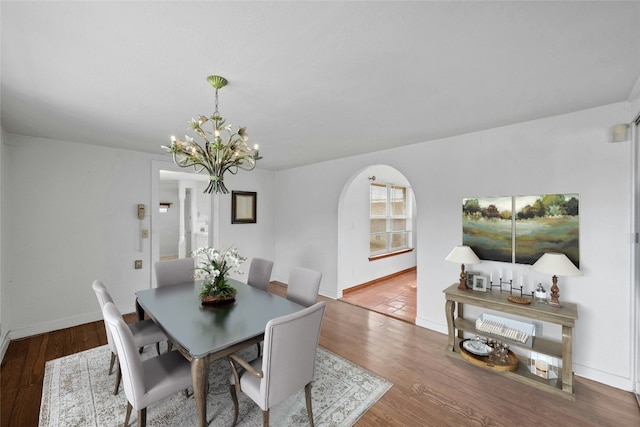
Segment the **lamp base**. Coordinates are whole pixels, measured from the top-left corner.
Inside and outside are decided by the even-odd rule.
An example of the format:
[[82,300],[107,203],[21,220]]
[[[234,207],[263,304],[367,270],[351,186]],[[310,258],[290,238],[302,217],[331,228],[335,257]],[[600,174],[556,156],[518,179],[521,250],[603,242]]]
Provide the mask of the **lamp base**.
[[464,264],[461,264],[461,271],[459,279],[459,284],[458,289],[461,290],[467,290],[466,279],[465,267]]
[[552,278],[552,286],[550,289],[550,299],[548,303],[550,306],[559,307],[557,308],[562,307],[562,306],[559,301],[559,288],[557,285],[557,277],[555,274]]

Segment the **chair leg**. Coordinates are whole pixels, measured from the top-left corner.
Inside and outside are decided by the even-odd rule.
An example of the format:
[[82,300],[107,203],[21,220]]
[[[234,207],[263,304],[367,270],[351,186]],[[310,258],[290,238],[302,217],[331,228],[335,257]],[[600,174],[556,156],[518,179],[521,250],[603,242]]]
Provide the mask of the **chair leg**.
[[111,353],[111,354],[109,370],[108,374],[111,375],[112,373],[112,372],[116,357],[116,354],[112,352]]
[[158,356],[161,355],[160,344],[158,341],[156,344],[156,348]]
[[138,421],[137,426],[140,427],[146,427],[146,415],[147,413],[146,408],[143,408],[138,411]]
[[235,385],[230,385],[229,388],[232,400],[234,404],[234,417],[233,421],[232,426],[235,426],[238,418],[238,401],[236,392]]
[[116,374],[116,379],[113,394],[116,395],[118,394],[119,388],[121,381],[121,377],[122,377],[119,359],[118,359],[117,363]]
[[264,411],[263,412],[263,427],[269,427],[269,409],[268,409]]
[[128,427],[131,413],[132,409],[132,406],[130,402],[127,402],[127,408],[125,420],[124,425],[124,427]]
[[259,341],[257,344],[256,342],[257,350],[257,356],[260,357],[261,355],[261,347]]
[[308,414],[309,422],[311,427],[314,427],[313,416],[312,412],[311,391],[311,383],[309,383],[305,385],[305,391],[306,405]]

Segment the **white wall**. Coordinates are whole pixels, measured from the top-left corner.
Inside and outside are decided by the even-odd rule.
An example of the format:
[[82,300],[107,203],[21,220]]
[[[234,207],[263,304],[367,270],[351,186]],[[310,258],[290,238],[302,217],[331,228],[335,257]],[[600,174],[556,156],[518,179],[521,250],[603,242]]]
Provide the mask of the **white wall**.
[[[232,245],[238,248],[240,254],[247,258],[242,268],[245,274],[235,277],[240,280],[246,282],[249,265],[253,257],[259,257],[275,261],[275,244],[277,236],[275,229],[276,205],[276,198],[274,194],[282,191],[274,186],[274,172],[257,169],[250,172],[239,171],[237,175],[225,175],[225,184],[229,190],[229,194],[219,196],[219,209],[214,210],[220,229],[220,240],[219,244],[222,248]],[[249,191],[257,193],[256,224],[231,224],[231,191]]]
[[[146,286],[148,279],[148,239],[143,240],[141,251],[138,231],[140,226],[136,211],[138,202],[149,206],[149,157],[139,153],[57,141],[9,135],[6,148],[8,189],[3,198],[5,204],[7,250],[3,259],[5,271],[3,297],[10,301],[7,326],[17,337],[96,319],[98,305],[90,285],[95,278],[105,280],[117,305],[133,307],[133,292]],[[141,270],[132,269],[135,258],[145,261]],[[148,218],[142,221],[142,227],[148,227]]]
[[[2,260],[2,257],[5,241],[2,236],[4,227],[2,211],[4,188],[3,184],[6,181],[2,178],[5,172],[4,161],[5,156],[4,155],[5,148],[4,147],[4,142],[6,138],[4,130],[0,129],[0,260]],[[2,359],[8,345],[8,340],[5,340],[8,332],[4,318],[5,312],[3,309],[4,302],[2,288],[3,290],[4,278],[2,264],[0,261],[0,361]]]
[[[12,339],[88,322],[101,318],[97,301],[91,287],[93,279],[102,279],[108,287],[119,309],[124,312],[134,311],[134,292],[151,286],[151,239],[143,239],[141,251],[139,235],[140,224],[136,214],[137,203],[151,205],[152,160],[166,160],[166,156],[8,134],[5,141],[5,191],[2,195],[4,221],[6,226],[2,242],[5,247],[2,258],[3,278],[2,288],[3,318],[2,326],[11,332]],[[261,225],[248,230],[221,224],[222,240],[237,242],[243,254],[263,254],[273,252],[272,204],[267,201],[272,199],[273,171],[255,171],[243,179],[260,181],[256,184],[246,183],[243,187],[255,187],[262,195]],[[151,219],[159,214],[157,209],[147,209],[147,215],[141,225],[148,229],[151,225]],[[143,269],[133,269],[135,259],[143,259]]]
[[[454,246],[461,243],[461,201],[466,196],[516,195],[576,192],[580,194],[580,215],[581,277],[560,278],[561,300],[578,303],[579,315],[574,337],[574,367],[577,374],[631,391],[632,365],[630,344],[634,341],[631,332],[630,224],[631,182],[630,143],[608,144],[610,125],[630,120],[629,103],[621,103],[575,113],[508,126],[284,171],[277,174],[276,274],[282,276],[292,265],[301,264],[323,271],[322,293],[334,296],[338,291],[338,245],[337,224],[338,200],[342,189],[353,175],[371,165],[386,164],[398,169],[410,182],[415,195],[418,213],[418,296],[417,323],[446,334],[443,289],[457,280],[460,266],[443,260]],[[532,281],[550,282],[550,278],[532,273],[527,267],[486,261],[473,269],[488,273],[503,268],[513,269],[517,281],[522,274]]]

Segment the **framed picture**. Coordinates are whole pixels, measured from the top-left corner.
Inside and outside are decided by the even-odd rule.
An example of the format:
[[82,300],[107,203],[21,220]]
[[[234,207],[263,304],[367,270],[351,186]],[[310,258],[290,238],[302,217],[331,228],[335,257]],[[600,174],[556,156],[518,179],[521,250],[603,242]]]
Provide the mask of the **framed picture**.
[[256,223],[257,213],[256,215],[257,197],[257,192],[236,191],[232,191],[232,201],[231,205],[232,211],[231,220],[232,224],[237,224]]
[[468,271],[466,272],[467,284],[467,288],[472,289],[473,289],[473,285],[474,277],[481,274],[480,272],[474,271]]
[[487,276],[479,275],[475,275],[473,279],[473,285],[472,289],[475,291],[479,291],[486,292],[487,286]]

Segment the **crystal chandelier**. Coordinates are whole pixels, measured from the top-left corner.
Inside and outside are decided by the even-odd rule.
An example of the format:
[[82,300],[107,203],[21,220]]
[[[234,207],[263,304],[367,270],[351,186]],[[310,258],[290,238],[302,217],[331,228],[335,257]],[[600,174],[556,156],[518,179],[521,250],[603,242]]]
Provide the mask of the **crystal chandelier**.
[[[171,146],[161,146],[172,154],[174,162],[181,167],[187,167],[192,166],[197,173],[206,170],[209,175],[210,181],[204,193],[229,193],[223,181],[224,175],[227,171],[233,174],[237,173],[239,169],[250,171],[255,168],[257,160],[261,159],[257,144],[251,149],[247,144],[248,138],[246,128],[241,127],[234,134],[231,124],[225,124],[225,120],[221,117],[218,111],[218,90],[227,84],[227,80],[221,76],[208,76],[207,80],[215,89],[215,110],[212,116],[208,117],[200,115],[197,120],[192,118],[188,123],[189,127],[203,140],[204,145],[199,144],[192,138],[186,135],[184,140],[178,139],[174,136],[171,137]],[[211,124],[211,130],[207,130],[207,123]]]

